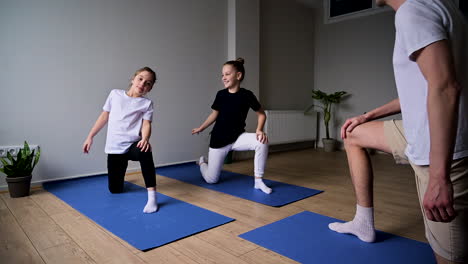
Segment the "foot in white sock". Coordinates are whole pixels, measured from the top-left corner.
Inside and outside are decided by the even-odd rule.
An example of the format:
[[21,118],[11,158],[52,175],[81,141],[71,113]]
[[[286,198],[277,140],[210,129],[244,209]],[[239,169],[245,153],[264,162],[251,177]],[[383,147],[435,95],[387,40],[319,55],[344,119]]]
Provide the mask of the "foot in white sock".
[[272,192],[272,189],[265,185],[262,179],[257,178],[255,179],[255,183],[254,187],[255,189],[259,189],[263,191],[264,193],[269,194]]
[[207,163],[206,158],[203,156],[202,156],[199,158],[198,165],[201,165],[203,163]]
[[356,236],[361,240],[365,242],[375,242],[376,236],[374,225],[373,212],[373,208],[362,207],[359,205],[357,205],[356,214],[353,220],[345,223],[341,223],[337,222],[328,224],[330,229],[339,233],[343,233],[352,234]]
[[157,211],[158,210],[157,199],[156,194],[158,193],[154,190],[148,190],[148,200],[146,205],[143,210],[144,213],[153,213]]

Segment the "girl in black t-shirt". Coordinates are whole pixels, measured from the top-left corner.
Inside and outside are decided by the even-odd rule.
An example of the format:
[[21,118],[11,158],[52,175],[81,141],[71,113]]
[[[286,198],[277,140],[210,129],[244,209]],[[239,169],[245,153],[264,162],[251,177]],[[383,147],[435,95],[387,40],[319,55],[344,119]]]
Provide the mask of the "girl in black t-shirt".
[[[199,160],[200,170],[203,177],[207,183],[214,183],[218,182],[224,160],[229,151],[234,150],[238,151],[255,150],[254,166],[255,179],[254,188],[259,189],[268,194],[272,191],[262,180],[268,152],[268,139],[263,129],[266,119],[266,115],[254,94],[250,91],[239,87],[245,75],[244,61],[241,57],[234,61],[229,61],[224,64],[222,70],[222,80],[226,89],[218,91],[214,102],[211,107],[213,111],[206,120],[200,127],[192,129],[192,134],[198,134],[215,122],[211,135],[210,145],[208,157],[208,163],[202,155]],[[256,133],[245,133],[245,121],[250,108],[254,110],[257,114],[258,118]]]

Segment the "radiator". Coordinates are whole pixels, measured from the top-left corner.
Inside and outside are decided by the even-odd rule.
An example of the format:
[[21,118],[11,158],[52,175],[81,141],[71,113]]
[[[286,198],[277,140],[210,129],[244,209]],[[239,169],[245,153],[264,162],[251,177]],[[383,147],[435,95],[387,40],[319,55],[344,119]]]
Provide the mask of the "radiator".
[[316,123],[317,121],[315,112],[309,115],[304,115],[303,111],[295,110],[266,110],[265,112],[267,116],[265,127],[265,132],[266,132],[271,145],[277,144],[294,143],[296,142],[311,141],[316,139],[317,127]]

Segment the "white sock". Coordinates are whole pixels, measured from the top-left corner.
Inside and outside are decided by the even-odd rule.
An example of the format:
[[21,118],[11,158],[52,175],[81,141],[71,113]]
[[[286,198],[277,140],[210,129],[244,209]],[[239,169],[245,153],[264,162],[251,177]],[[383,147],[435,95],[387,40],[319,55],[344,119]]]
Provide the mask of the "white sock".
[[262,179],[260,178],[255,178],[255,183],[254,188],[257,189],[261,189],[264,193],[269,194],[272,192],[272,189],[265,185]]
[[158,210],[157,199],[156,194],[157,194],[156,190],[148,190],[148,200],[146,205],[143,210],[144,213],[153,213],[157,211]]
[[203,163],[207,163],[205,158],[206,157],[202,156],[199,158],[198,165],[201,165]]
[[329,224],[329,228],[334,231],[341,233],[345,233],[352,234],[356,236],[361,240],[367,242],[374,242],[376,237],[375,229],[374,224],[373,207],[363,207],[357,204],[356,212],[355,216],[353,220],[345,223],[341,223],[337,222]]

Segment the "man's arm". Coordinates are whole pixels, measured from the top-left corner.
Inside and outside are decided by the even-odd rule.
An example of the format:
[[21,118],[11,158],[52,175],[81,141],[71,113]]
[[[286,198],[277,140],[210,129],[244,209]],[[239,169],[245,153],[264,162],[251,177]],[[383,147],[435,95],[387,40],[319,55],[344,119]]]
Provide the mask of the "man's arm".
[[391,101],[386,104],[372,110],[364,114],[347,119],[341,128],[340,134],[342,139],[346,139],[347,133],[351,133],[355,127],[360,125],[360,124],[368,122],[377,119],[381,118],[400,113],[401,109],[400,103],[398,98]]
[[450,179],[450,172],[456,135],[459,106],[460,87],[456,79],[456,75],[450,47],[448,40],[443,40],[431,44],[423,49],[414,54],[417,63],[428,84],[427,109],[428,113],[430,137],[430,147],[429,184],[425,195],[423,204],[425,209],[425,213],[429,220],[441,222],[449,222],[455,218],[455,212],[453,206],[453,188]]

